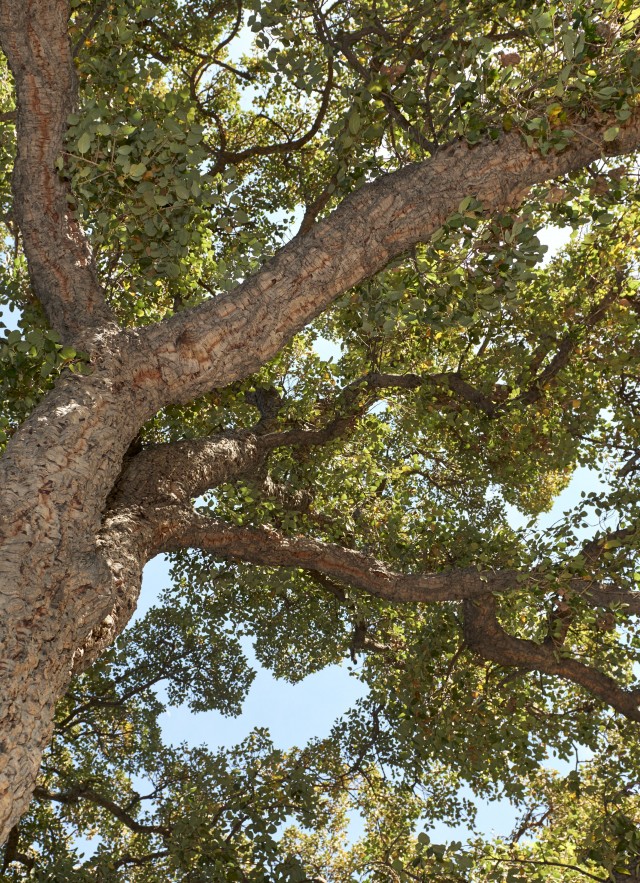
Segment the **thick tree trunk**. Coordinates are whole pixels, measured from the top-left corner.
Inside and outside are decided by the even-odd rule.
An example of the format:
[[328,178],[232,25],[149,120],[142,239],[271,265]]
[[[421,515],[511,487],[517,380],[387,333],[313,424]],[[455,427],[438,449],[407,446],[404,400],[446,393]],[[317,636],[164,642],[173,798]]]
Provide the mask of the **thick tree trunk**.
[[121,467],[123,453],[139,427],[139,403],[135,402],[135,391],[116,381],[118,361],[88,377],[66,376],[14,436],[0,464],[0,677],[0,842],[28,805],[43,749],[49,739],[55,702],[63,693],[71,674],[75,653],[90,632],[110,614],[120,583],[126,581],[134,606],[145,556],[114,561],[98,541],[104,503]]

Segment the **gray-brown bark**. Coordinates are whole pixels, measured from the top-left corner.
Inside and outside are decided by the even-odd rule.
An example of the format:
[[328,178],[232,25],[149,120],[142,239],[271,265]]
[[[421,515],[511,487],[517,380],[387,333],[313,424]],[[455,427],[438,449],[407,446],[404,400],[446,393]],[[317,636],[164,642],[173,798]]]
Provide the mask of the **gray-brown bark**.
[[[532,185],[583,167],[613,149],[602,138],[609,122],[575,124],[574,142],[559,154],[543,156],[527,147],[517,133],[511,133],[496,143],[487,141],[473,148],[461,141],[439,151],[432,159],[406,167],[354,192],[329,216],[284,247],[263,269],[234,291],[141,332],[156,368],[149,378],[149,392],[160,396],[158,404],[188,400],[215,385],[228,384],[253,370],[277,353],[287,340],[321,312],[343,291],[366,279],[417,242],[425,241],[456,211],[462,199],[470,195],[478,199],[487,213],[518,204]],[[621,153],[633,150],[640,141],[640,111],[636,112],[622,131],[612,152]],[[246,340],[252,340],[251,352],[247,353]]]
[[561,651],[550,642],[541,644],[511,636],[500,625],[496,613],[496,602],[492,595],[485,595],[482,599],[464,601],[465,623],[465,638],[469,647],[484,658],[506,666],[541,672],[579,684],[594,696],[611,706],[631,720],[640,721],[640,690],[624,690],[610,677],[596,669],[572,659],[562,658]]
[[[190,496],[262,463],[270,445],[248,435],[147,453],[121,476],[124,454],[142,424],[166,403],[182,401],[251,373],[348,287],[364,280],[415,243],[428,239],[468,194],[479,198],[488,213],[517,203],[532,184],[578,168],[607,152],[626,153],[640,144],[640,112],[635,115],[611,145],[601,139],[610,120],[576,125],[576,139],[563,153],[544,157],[527,148],[515,133],[471,149],[461,142],[439,151],[433,159],[388,176],[355,192],[331,215],[285,246],[258,274],[231,293],[157,325],[134,331],[118,330],[103,299],[85,238],[67,208],[65,186],[56,173],[67,115],[76,100],[72,59],[66,31],[68,5],[60,0],[4,0],[0,4],[1,41],[15,78],[18,110],[18,153],[14,180],[15,214],[23,236],[34,291],[52,324],[68,340],[90,351],[92,371],[87,377],[65,375],[14,436],[0,464],[0,843],[30,802],[42,750],[49,738],[54,707],[72,673],[119,632],[135,607],[143,564],[160,549],[212,543],[217,553],[268,564],[309,567],[392,600],[447,600],[476,597],[488,588],[503,589],[514,582],[511,574],[478,575],[475,571],[400,577],[349,550],[317,545],[313,539],[278,540],[266,530],[250,535],[200,521],[185,508]],[[531,656],[509,647],[516,664],[530,665]],[[602,688],[573,677],[602,698]],[[544,671],[554,668],[546,656],[537,661]],[[177,464],[189,474],[185,483],[177,472]]]
[[17,96],[17,152],[13,180],[15,217],[22,234],[34,293],[41,303],[52,326],[58,330],[66,341],[82,345],[89,329],[113,323],[113,317],[103,298],[87,242],[69,206],[67,187],[57,172],[56,161],[60,155],[68,117],[77,101],[77,86],[67,29],[69,12],[67,3],[17,3],[6,0],[0,6],[0,41],[14,76]]

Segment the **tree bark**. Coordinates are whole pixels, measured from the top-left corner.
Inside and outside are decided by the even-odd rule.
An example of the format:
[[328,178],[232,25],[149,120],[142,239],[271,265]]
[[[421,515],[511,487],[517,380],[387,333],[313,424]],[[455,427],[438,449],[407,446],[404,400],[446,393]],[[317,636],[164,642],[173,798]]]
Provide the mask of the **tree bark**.
[[495,142],[487,140],[472,148],[460,140],[438,151],[433,158],[403,168],[355,191],[329,216],[282,248],[260,271],[235,290],[139,332],[152,355],[154,370],[149,375],[149,394],[158,396],[158,405],[187,401],[215,386],[226,385],[257,369],[344,291],[365,280],[418,242],[424,242],[455,213],[465,196],[477,198],[488,215],[518,205],[533,185],[577,170],[602,157],[633,151],[640,143],[640,111],[639,107],[613,143],[602,138],[612,119],[574,124],[576,134],[570,145],[560,153],[543,156],[527,146],[516,131]]
[[52,326],[58,330],[66,343],[82,345],[88,330],[114,323],[113,316],[104,299],[86,239],[70,207],[68,186],[57,173],[56,162],[61,155],[67,120],[77,101],[77,85],[68,33],[69,6],[66,2],[15,2],[4,0],[0,5],[0,41],[14,77],[17,99],[17,153],[13,173],[14,213],[23,238],[33,292],[42,305]]
[[[60,0],[4,0],[0,4],[2,44],[16,81],[18,150],[14,179],[15,212],[24,240],[33,288],[54,328],[91,355],[89,376],[65,375],[12,438],[0,465],[0,843],[29,804],[44,746],[50,738],[55,702],[63,693],[73,670],[100,651],[122,628],[135,608],[143,564],[161,548],[170,548],[181,522],[170,505],[154,509],[157,517],[144,528],[145,497],[119,480],[126,450],[142,424],[167,403],[178,403],[252,373],[346,289],[364,280],[416,243],[424,241],[455,212],[464,196],[476,196],[490,213],[518,203],[531,185],[574,170],[607,153],[626,153],[640,144],[640,112],[636,112],[615,142],[605,143],[602,136],[611,120],[576,124],[576,138],[564,152],[543,157],[525,146],[516,133],[472,148],[455,142],[432,159],[389,175],[356,191],[332,214],[289,243],[251,279],[232,292],[152,327],[126,331],[117,328],[102,294],[86,240],[68,208],[66,185],[56,172],[67,116],[75,101],[75,78],[67,33],[68,5]],[[368,592],[390,583],[384,572],[356,579],[357,562],[344,550],[335,551],[324,572],[342,578],[347,573]],[[278,550],[281,564],[300,565],[312,540]],[[169,476],[163,490],[165,502],[182,491]],[[262,551],[247,560],[274,560],[263,551],[270,538],[262,532]],[[225,533],[230,555],[243,554],[231,534]],[[258,462],[261,453],[244,448],[246,462]],[[180,542],[195,542],[190,523]],[[221,446],[208,454],[225,460]],[[460,574],[458,579],[478,581],[477,575]],[[122,505],[110,506],[115,493]],[[472,598],[476,589],[457,595]],[[441,576],[431,575],[432,588]]]

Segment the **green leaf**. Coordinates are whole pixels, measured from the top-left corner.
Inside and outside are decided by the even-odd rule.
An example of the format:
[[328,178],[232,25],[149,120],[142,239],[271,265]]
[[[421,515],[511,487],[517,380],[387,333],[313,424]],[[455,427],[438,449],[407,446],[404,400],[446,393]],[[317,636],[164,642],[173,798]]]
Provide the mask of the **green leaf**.
[[350,132],[355,135],[360,131],[361,125],[361,116],[357,110],[354,110],[350,113],[348,123]]
[[130,165],[129,174],[131,177],[138,178],[142,177],[147,171],[147,166],[143,163],[139,163]]
[[80,154],[84,154],[88,152],[91,146],[91,139],[90,135],[85,131],[78,140],[77,144],[77,148]]

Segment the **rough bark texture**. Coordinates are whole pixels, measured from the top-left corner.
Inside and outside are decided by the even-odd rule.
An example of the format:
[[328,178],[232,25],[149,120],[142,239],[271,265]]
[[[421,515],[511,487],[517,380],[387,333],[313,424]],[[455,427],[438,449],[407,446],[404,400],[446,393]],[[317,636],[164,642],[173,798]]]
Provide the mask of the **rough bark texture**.
[[[156,326],[128,332],[116,328],[99,287],[86,240],[67,208],[66,189],[56,171],[67,116],[75,101],[75,79],[66,29],[68,6],[61,0],[3,0],[0,6],[2,44],[15,78],[18,108],[18,154],[14,179],[15,213],[23,236],[34,290],[54,328],[91,353],[92,373],[86,377],[65,375],[12,439],[0,464],[0,842],[29,804],[43,748],[50,736],[54,707],[73,671],[85,665],[122,629],[135,607],[143,564],[160,550],[192,544],[257,563],[310,568],[393,601],[468,599],[513,585],[514,574],[479,574],[475,571],[402,576],[356,552],[300,538],[288,540],[267,531],[242,532],[192,516],[187,500],[228,477],[258,469],[272,444],[314,443],[310,436],[287,439],[239,435],[148,451],[122,472],[124,454],[142,423],[167,403],[180,402],[250,374],[348,287],[365,279],[417,242],[427,240],[469,194],[478,198],[488,213],[517,203],[531,185],[578,168],[607,153],[626,153],[640,144],[640,112],[635,115],[612,144],[601,138],[611,120],[576,125],[577,137],[563,153],[543,157],[526,147],[516,133],[472,149],[459,142],[439,151],[433,159],[403,169],[355,192],[333,214],[287,244],[259,273],[228,294]],[[584,671],[502,634],[489,608],[468,608],[468,643],[496,662],[533,667],[575,681],[637,720],[637,696],[614,690],[606,676]],[[483,630],[496,636],[489,650]]]
[[496,615],[496,601],[490,594],[476,601],[469,600],[464,602],[465,620],[465,636],[468,646],[482,657],[508,667],[541,672],[573,682],[584,687],[593,695],[611,706],[631,720],[640,721],[640,690],[625,691],[612,678],[573,659],[562,658],[561,648],[550,641],[540,644],[509,635],[501,626]]
[[56,161],[60,155],[68,117],[76,103],[77,85],[67,30],[69,9],[66,3],[3,2],[0,6],[0,40],[14,76],[17,95],[17,133],[18,151],[14,168],[15,217],[22,233],[34,293],[41,303],[52,326],[58,330],[69,343],[82,343],[90,329],[114,321],[111,313],[105,304],[85,237],[70,210],[67,198],[68,189],[56,171]]
[[[142,336],[154,355],[155,372],[149,376],[149,390],[161,396],[160,404],[188,400],[214,386],[224,385],[248,374],[276,354],[287,340],[321,312],[343,291],[366,279],[417,242],[425,241],[455,212],[465,196],[475,196],[489,214],[519,203],[532,185],[575,170],[608,153],[624,153],[633,150],[640,141],[640,110],[626,125],[613,147],[602,138],[609,122],[577,125],[574,142],[559,154],[543,156],[526,146],[517,132],[505,136],[497,143],[486,141],[471,149],[463,140],[439,151],[433,158],[388,175],[348,196],[335,212],[284,247],[260,272],[230,293],[142,332]],[[249,353],[245,342],[253,342]]]

